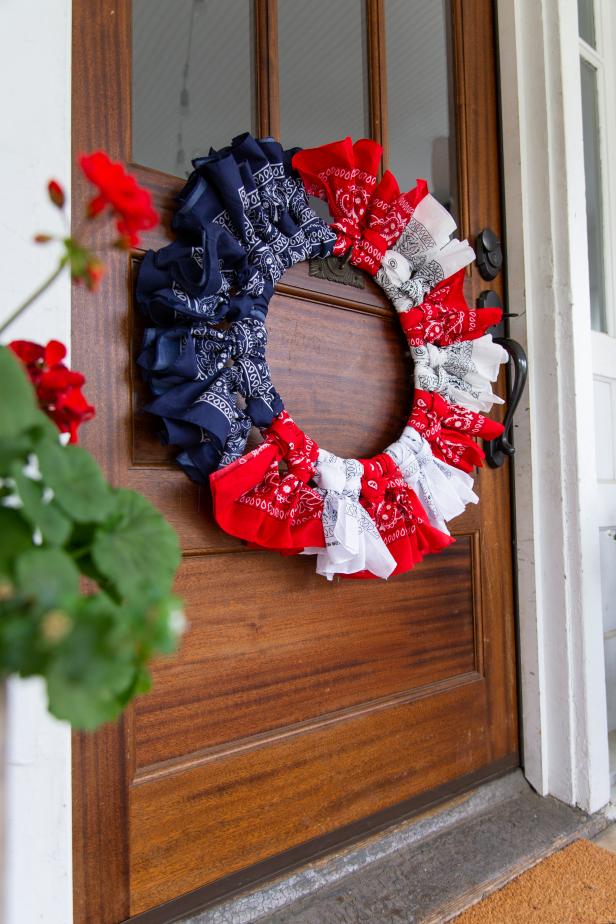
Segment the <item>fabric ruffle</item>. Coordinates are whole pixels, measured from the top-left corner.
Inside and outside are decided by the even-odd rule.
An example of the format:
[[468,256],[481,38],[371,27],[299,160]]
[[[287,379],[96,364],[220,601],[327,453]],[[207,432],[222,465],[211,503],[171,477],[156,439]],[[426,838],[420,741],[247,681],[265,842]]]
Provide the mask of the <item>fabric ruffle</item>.
[[375,524],[359,501],[364,466],[358,460],[341,458],[319,449],[314,480],[323,499],[322,519],[325,547],[306,547],[303,554],[317,554],[316,572],[332,581],[334,574],[349,575],[366,571],[378,577],[386,578],[392,574],[396,567],[396,561],[388,550]]
[[195,168],[180,194],[173,224],[181,239],[155,253],[150,250],[141,262],[136,289],[137,302],[149,321],[138,362],[155,398],[145,409],[160,418],[162,440],[179,446],[178,462],[192,479],[204,484],[210,472],[242,456],[251,427],[266,428],[284,407],[273,386],[265,356],[266,332],[263,324],[275,283],[288,267],[311,256],[331,253],[336,234],[310,208],[303,185],[291,167],[291,155],[272,139],[257,140],[247,134],[234,139],[229,147],[192,162]]
[[[324,540],[322,520],[323,498],[321,493],[307,484],[314,473],[318,446],[300,430],[286,412],[282,412],[265,433],[265,441],[255,449],[229,465],[213,473],[210,478],[215,518],[220,527],[228,533],[258,546],[281,551],[298,552],[307,547],[323,547]],[[281,463],[286,464],[287,474],[280,474]]]
[[482,466],[485,455],[473,438],[479,436],[489,441],[502,434],[504,429],[502,424],[459,406],[450,404],[437,393],[415,390],[413,408],[408,424],[429,442],[434,455],[456,468],[469,472],[476,466]]
[[464,341],[445,347],[439,347],[433,344],[410,347],[414,365],[414,375],[415,387],[420,390],[438,392],[454,404],[459,404],[471,410],[489,412],[493,404],[504,404],[503,400],[492,391],[490,383],[497,380],[500,365],[508,361],[508,354],[501,346],[493,342],[492,335],[488,334],[471,341]]
[[413,426],[406,426],[399,439],[390,445],[385,451],[394,461],[400,470],[405,481],[416,493],[432,525],[441,532],[448,533],[447,523],[464,512],[466,505],[470,503],[477,503],[479,499],[472,489],[473,481],[470,475],[450,465],[433,455],[430,445]]
[[420,201],[428,195],[428,188],[425,180],[418,179],[415,188],[400,194],[398,183],[387,170],[379,184],[371,201],[360,239],[353,250],[351,261],[354,265],[374,276],[378,273],[384,260],[386,252],[395,245],[401,234],[410,221]]
[[[165,440],[184,449],[177,459],[194,481],[205,482],[209,473],[223,461],[228,463],[243,453],[251,426],[266,427],[283,409],[282,401],[273,386],[265,356],[267,334],[263,321],[249,318],[233,322],[225,331],[210,324],[194,325],[188,330],[148,328],[145,333],[143,348],[138,360],[155,398],[144,409],[161,418]],[[245,410],[238,406],[238,394],[245,400]]]
[[440,346],[448,346],[457,342],[476,339],[484,335],[490,327],[497,325],[502,320],[502,308],[487,308],[473,309],[468,307],[463,290],[465,271],[461,270],[444,280],[426,295],[421,305],[399,313],[400,322],[410,346],[421,346],[425,343],[434,343]]
[[153,323],[163,326],[186,323],[195,319],[217,321],[229,318],[252,316],[265,318],[269,301],[261,298],[240,299],[231,294],[232,289],[241,289],[249,278],[245,252],[238,242],[224,229],[218,226],[211,226],[202,231],[199,246],[175,242],[156,252],[148,250],[141,261],[136,287],[136,302]]
[[[362,480],[360,502],[376,526],[388,550],[397,563],[392,575],[408,572],[428,554],[440,552],[454,541],[448,534],[432,526],[415,492],[409,485],[392,457],[385,452],[373,458],[362,462],[364,472]],[[360,578],[378,576],[369,571],[362,571],[349,576]]]
[[473,261],[476,255],[468,243],[451,237],[456,228],[455,221],[447,210],[429,193],[420,199],[410,220],[392,248],[385,253],[381,267],[374,279],[384,290],[398,311],[405,311],[422,303],[425,297],[436,285]]
[[317,215],[309,204],[303,184],[292,168],[292,158],[297,149],[284,151],[280,143],[271,138],[255,140],[249,133],[235,137],[229,147],[218,153],[230,152],[240,167],[250,169],[264,214],[278,230],[304,248],[302,259],[328,256],[332,250],[336,235]]
[[343,255],[360,239],[362,222],[376,186],[376,181],[382,150],[379,144],[369,139],[362,139],[354,143],[349,136],[343,140],[318,147],[299,151],[293,156],[293,166],[301,175],[308,194],[326,200],[334,220],[332,226],[336,233],[336,239],[333,250],[335,255]]

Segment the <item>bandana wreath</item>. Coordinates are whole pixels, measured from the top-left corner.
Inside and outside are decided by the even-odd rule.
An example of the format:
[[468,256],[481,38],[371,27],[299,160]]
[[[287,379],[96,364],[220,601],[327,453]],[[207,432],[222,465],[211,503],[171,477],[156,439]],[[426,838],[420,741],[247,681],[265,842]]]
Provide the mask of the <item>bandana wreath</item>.
[[[138,274],[137,301],[149,321],[138,362],[154,396],[146,409],[160,419],[163,441],[181,447],[176,461],[195,482],[211,485],[215,520],[223,530],[255,547],[291,554],[316,555],[316,572],[331,580],[335,574],[358,578],[387,577],[408,571],[428,554],[440,551],[453,542],[446,524],[477,500],[470,473],[485,456],[474,438],[492,439],[503,433],[502,425],[481,415],[501,400],[490,388],[508,354],[486,332],[502,318],[500,308],[469,309],[463,294],[464,269],[475,257],[469,244],[454,237],[455,221],[421,181],[404,193],[389,170],[377,181],[382,149],[375,141],[346,139],[316,148],[285,150],[271,138],[257,140],[245,133],[225,148],[193,161],[194,170],[179,196],[172,224],[178,239],[157,252],[147,251]],[[414,360],[413,410],[400,438],[373,459],[343,459],[318,446],[290,417],[272,383],[266,357],[267,335],[265,320],[272,290],[287,268],[301,260],[348,254],[351,263],[372,276],[396,308]],[[308,195],[326,200],[334,222],[328,226],[310,207]],[[247,437],[254,426],[261,430],[263,442],[246,454]]]

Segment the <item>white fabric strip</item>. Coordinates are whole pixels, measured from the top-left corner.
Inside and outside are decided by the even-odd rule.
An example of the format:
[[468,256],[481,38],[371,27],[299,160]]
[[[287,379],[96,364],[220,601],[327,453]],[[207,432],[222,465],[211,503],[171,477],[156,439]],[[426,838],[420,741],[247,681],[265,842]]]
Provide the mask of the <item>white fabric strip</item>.
[[393,248],[385,253],[381,267],[375,278],[392,301],[398,311],[402,312],[421,304],[426,294],[440,282],[472,262],[476,255],[466,240],[449,239],[457,225],[450,214],[432,195],[428,195],[420,201],[412,217]]
[[396,562],[386,546],[374,523],[359,501],[363,465],[357,460],[340,458],[319,448],[314,480],[324,500],[323,521],[325,548],[306,548],[302,554],[313,554],[317,555],[316,572],[331,581],[335,574],[352,574],[366,569],[379,577],[386,578],[395,570]]
[[412,426],[406,426],[399,439],[393,443],[385,450],[397,464],[407,484],[414,490],[426,512],[432,525],[445,533],[450,533],[445,523],[463,513],[467,503],[477,503],[479,499],[472,489],[473,481],[470,475],[451,466],[434,456],[428,443]]
[[440,393],[452,403],[459,404],[471,410],[488,412],[494,403],[503,404],[503,399],[493,393],[490,384],[497,379],[500,365],[508,361],[508,355],[505,349],[494,342],[490,333],[474,340],[464,341],[442,348],[429,343],[419,347],[410,347],[414,363],[414,379],[416,388]]

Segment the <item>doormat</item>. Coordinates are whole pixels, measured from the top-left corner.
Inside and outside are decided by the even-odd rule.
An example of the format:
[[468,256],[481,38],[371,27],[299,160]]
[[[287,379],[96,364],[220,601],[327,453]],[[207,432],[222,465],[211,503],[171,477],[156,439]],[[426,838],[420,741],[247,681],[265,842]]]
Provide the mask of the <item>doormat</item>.
[[616,924],[616,855],[582,839],[553,854],[494,893],[452,920],[452,924]]

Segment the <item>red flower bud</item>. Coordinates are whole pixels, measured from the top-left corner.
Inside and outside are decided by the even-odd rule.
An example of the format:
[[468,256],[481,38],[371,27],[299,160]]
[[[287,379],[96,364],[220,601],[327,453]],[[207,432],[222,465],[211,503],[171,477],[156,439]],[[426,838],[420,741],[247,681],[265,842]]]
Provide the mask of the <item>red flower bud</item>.
[[91,291],[95,291],[99,286],[105,271],[105,265],[101,262],[95,259],[88,263],[85,273],[85,280],[87,288]]
[[64,207],[66,197],[62,186],[55,180],[50,180],[47,187],[50,200],[55,206],[61,209]]

